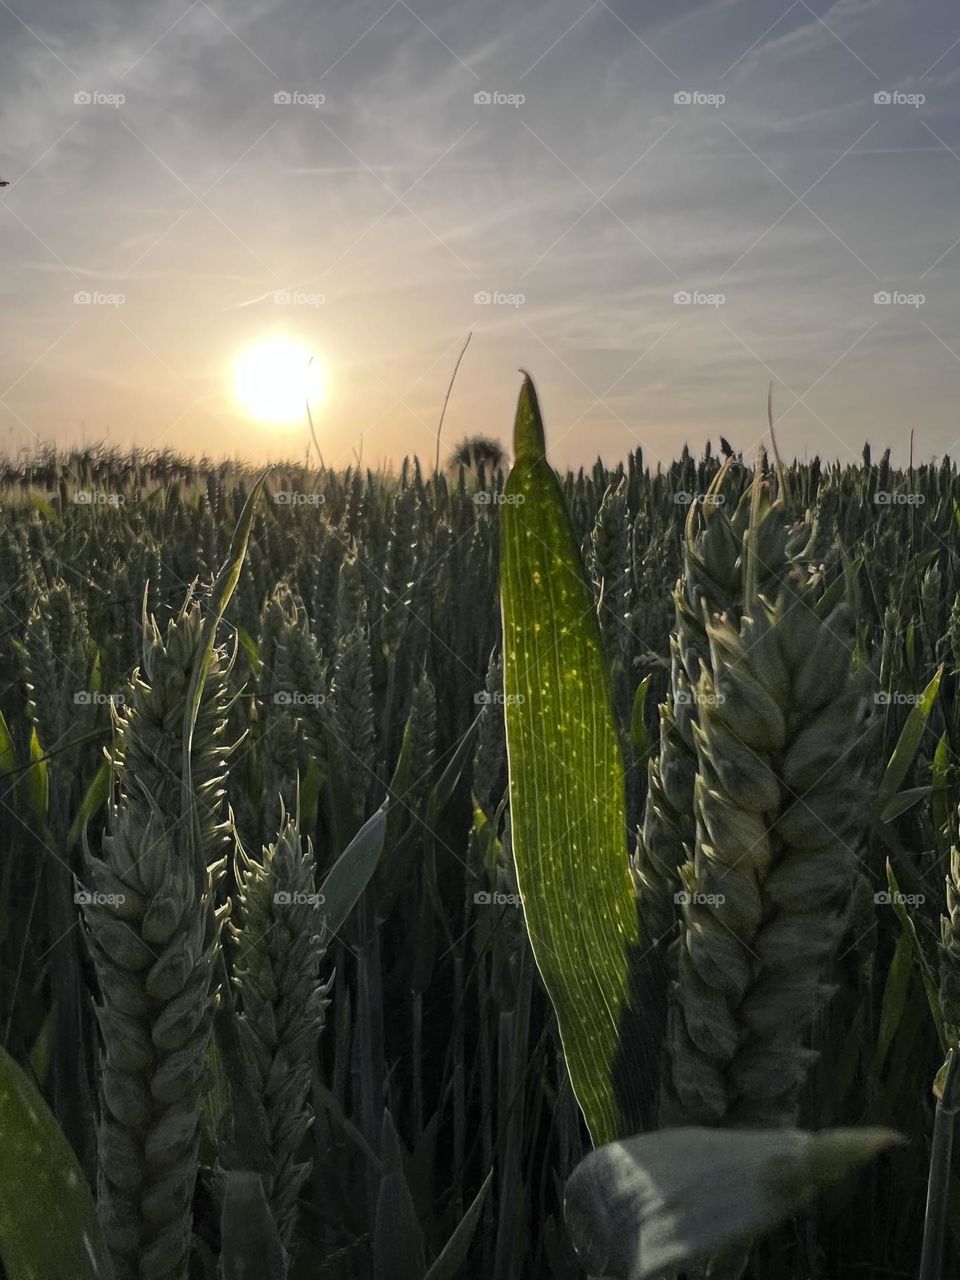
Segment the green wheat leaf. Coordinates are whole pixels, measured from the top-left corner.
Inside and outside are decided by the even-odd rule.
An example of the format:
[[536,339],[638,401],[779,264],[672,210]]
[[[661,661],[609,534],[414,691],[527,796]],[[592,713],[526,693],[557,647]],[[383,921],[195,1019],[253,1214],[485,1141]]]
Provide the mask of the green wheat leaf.
[[[526,376],[519,398],[515,429],[515,464],[507,482],[502,517],[502,589],[505,708],[514,850],[519,887],[533,952],[556,1013],[572,1085],[595,1144],[609,1141],[623,1133],[623,1117],[614,1081],[622,1018],[628,1001],[628,949],[637,945],[639,928],[625,845],[624,772],[597,619],[557,478],[546,460],[542,422],[533,383]],[[631,1088],[639,1088],[639,1071],[626,1072]]]
[[699,1128],[671,1128],[612,1143],[592,1152],[577,1167],[565,1186],[565,1218],[576,1249],[590,1274],[614,1280],[649,1280],[694,1259],[701,1259],[761,1234],[797,1211],[824,1188],[842,1179],[886,1148],[906,1140],[892,1130],[867,1127],[806,1132],[788,1128],[733,1131]]
[[42,1097],[12,1057],[0,1047],[0,1186],[5,1190],[0,1200],[0,1255],[8,1280],[113,1280],[113,1271],[99,1232],[93,1200],[75,1156]]

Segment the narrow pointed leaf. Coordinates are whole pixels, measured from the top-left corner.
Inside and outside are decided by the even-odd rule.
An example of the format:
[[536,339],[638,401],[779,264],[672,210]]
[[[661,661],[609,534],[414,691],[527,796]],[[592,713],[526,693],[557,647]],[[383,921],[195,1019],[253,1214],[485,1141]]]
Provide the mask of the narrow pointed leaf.
[[653,746],[652,738],[645,722],[645,709],[651,678],[649,673],[637,687],[633,701],[630,732],[630,739],[636,759],[640,762],[645,762]]
[[31,764],[25,773],[23,782],[25,803],[29,813],[37,823],[43,824],[47,818],[49,802],[49,778],[48,763],[34,726],[31,731],[28,747]]
[[0,775],[14,772],[17,767],[16,753],[11,733],[2,712],[0,712]]
[[110,764],[103,760],[87,788],[70,827],[67,838],[67,851],[71,850],[78,845],[82,838],[84,830],[90,820],[106,802],[110,788]]
[[259,1174],[247,1171],[228,1171],[225,1175],[225,1187],[221,1226],[222,1249],[221,1256],[223,1280],[287,1280],[287,1262],[278,1231],[270,1210]]
[[389,1113],[384,1111],[381,1138],[382,1169],[380,1189],[377,1203],[374,1242],[374,1280],[423,1280],[425,1269],[423,1240],[412,1197],[403,1168],[403,1156],[399,1138]]
[[927,726],[939,689],[943,671],[941,666],[911,709],[896,746],[887,765],[878,790],[878,806],[881,814],[899,789],[907,775]]
[[883,823],[891,822],[912,808],[923,799],[932,794],[932,786],[921,786],[896,793],[889,801],[881,812],[880,819]]
[[363,826],[329,871],[321,887],[323,912],[329,933],[335,933],[340,929],[376,870],[383,848],[387,817],[387,806],[385,802]]
[[940,1002],[938,981],[931,964],[927,957],[913,919],[908,909],[898,883],[891,861],[887,858],[886,869],[890,904],[896,914],[904,933],[909,937],[912,950],[920,973],[931,1014],[935,1025],[942,1050],[946,1054],[948,1046]]
[[425,1280],[455,1280],[464,1274],[463,1268],[476,1228],[485,1197],[493,1177],[491,1169],[476,1196],[439,1255],[428,1271]]

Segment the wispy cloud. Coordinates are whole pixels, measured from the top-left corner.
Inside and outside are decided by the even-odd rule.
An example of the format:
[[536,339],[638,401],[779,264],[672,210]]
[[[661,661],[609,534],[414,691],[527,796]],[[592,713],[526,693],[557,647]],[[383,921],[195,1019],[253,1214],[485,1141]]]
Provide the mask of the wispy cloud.
[[[282,327],[317,348],[332,369],[325,456],[348,460],[361,430],[376,455],[431,451],[430,436],[452,363],[443,354],[475,331],[448,414],[448,432],[508,432],[518,364],[535,371],[566,462],[644,445],[658,458],[722,432],[744,448],[762,434],[767,381],[789,409],[780,427],[788,450],[857,455],[864,439],[901,448],[912,426],[926,454],[954,445],[953,408],[960,385],[960,252],[953,214],[960,191],[960,22],[933,0],[849,0],[770,7],[757,0],[505,4],[474,6],[398,0],[319,8],[302,0],[128,4],[37,0],[20,14],[0,11],[0,170],[13,184],[0,195],[5,333],[0,384],[18,383],[9,405],[39,435],[110,431],[115,440],[145,442],[181,411],[188,391],[204,397],[173,429],[170,443],[236,451],[238,436],[257,454],[274,446],[236,418],[225,379],[232,353],[261,333]],[[124,296],[122,310],[77,306],[73,294],[96,284]],[[277,303],[277,294],[300,289],[313,301]],[[874,303],[878,293],[915,300]]]

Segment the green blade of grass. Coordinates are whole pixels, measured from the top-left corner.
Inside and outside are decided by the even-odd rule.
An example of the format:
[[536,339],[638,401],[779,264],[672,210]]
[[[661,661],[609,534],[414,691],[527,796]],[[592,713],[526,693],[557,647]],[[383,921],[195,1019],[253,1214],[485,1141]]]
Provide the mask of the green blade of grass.
[[227,1170],[224,1175],[225,1187],[221,1226],[222,1249],[221,1262],[223,1280],[287,1280],[287,1261],[259,1174],[245,1171]]
[[363,826],[329,871],[321,887],[324,921],[329,935],[337,933],[360,898],[376,869],[383,850],[387,819],[386,801]]
[[9,1054],[0,1047],[0,1186],[5,1190],[0,1200],[0,1253],[7,1280],[113,1280],[113,1271],[98,1227],[92,1195],[71,1148],[39,1092]]
[[27,811],[38,824],[45,824],[49,807],[49,767],[34,725],[31,731],[28,747],[31,765],[24,775],[24,794]]
[[374,1280],[423,1280],[426,1269],[422,1234],[405,1173],[401,1145],[391,1116],[385,1110],[382,1125],[381,1150],[383,1162],[379,1195],[377,1200],[374,1239]]
[[565,1185],[565,1214],[568,1230],[588,1272],[615,1280],[652,1280],[693,1259],[706,1257],[757,1236],[789,1217],[826,1187],[836,1183],[887,1148],[907,1140],[889,1128],[835,1128],[812,1133],[794,1129],[725,1130],[696,1128],[671,1128],[606,1145],[584,1158]]
[[925,952],[914,922],[904,903],[903,897],[891,861],[886,859],[886,870],[889,900],[903,931],[908,937],[920,973],[930,1010],[944,1054],[946,1054],[948,1046],[940,1002],[938,982],[932,966]]
[[493,1174],[492,1169],[485,1179],[473,1201],[447,1241],[441,1253],[430,1267],[424,1280],[454,1280],[463,1273],[463,1269],[476,1229],[485,1197],[491,1183]]
[[69,829],[66,847],[68,852],[80,844],[87,824],[104,805],[109,795],[111,778],[110,765],[105,760],[101,764],[86,790]]
[[[557,478],[546,460],[543,428],[533,382],[525,377],[518,404],[515,429],[515,464],[507,481],[502,516],[502,594],[506,728],[514,855],[525,916],[534,956],[556,1013],[573,1089],[597,1145],[623,1135],[624,1109],[614,1083],[623,1015],[629,1000],[628,952],[638,944],[639,925],[627,860],[623,765],[597,619]],[[629,1088],[639,1089],[639,1071],[625,1073]]]
[[878,809],[882,813],[898,791],[907,775],[927,726],[933,707],[938,695],[943,669],[942,664],[910,711],[893,753],[887,765],[878,790]]
[[651,680],[651,674],[647,674],[638,686],[635,692],[632,710],[630,732],[630,739],[636,759],[640,763],[645,763],[653,747],[653,741],[644,719],[646,702]]

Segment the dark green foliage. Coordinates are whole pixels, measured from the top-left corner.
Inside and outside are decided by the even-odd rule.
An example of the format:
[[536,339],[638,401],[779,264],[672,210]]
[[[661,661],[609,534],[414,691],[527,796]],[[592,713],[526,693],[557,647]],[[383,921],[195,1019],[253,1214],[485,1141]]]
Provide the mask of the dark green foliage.
[[[536,976],[515,895],[504,755],[498,576],[501,515],[504,475],[493,452],[437,477],[408,462],[396,476],[276,466],[253,523],[247,557],[218,637],[220,656],[200,713],[194,764],[212,861],[224,856],[230,812],[248,851],[277,842],[282,800],[315,850],[317,882],[389,791],[392,800],[381,864],[355,915],[328,941],[321,982],[333,975],[326,1029],[311,1045],[309,1097],[289,1112],[317,1116],[282,1189],[235,1180],[224,1212],[214,1096],[204,1099],[192,1280],[214,1280],[221,1244],[220,1223],[263,1201],[283,1219],[292,1280],[372,1280],[381,1181],[406,1184],[426,1264],[438,1257],[494,1169],[461,1276],[497,1280],[580,1279],[563,1233],[559,1189],[584,1147],[553,1019]],[[195,577],[207,584],[225,557],[254,472],[165,454],[126,456],[103,449],[0,463],[0,1023],[7,1048],[41,1086],[73,1142],[69,1109],[92,1129],[98,1036],[91,1009],[104,996],[90,958],[78,952],[67,970],[53,944],[76,920],[72,878],[82,867],[67,838],[120,717],[149,720],[152,737],[116,743],[132,797],[158,829],[152,867],[174,876],[181,762],[144,686],[185,678],[159,645]],[[880,773],[894,751],[914,702],[942,661],[945,675],[898,793],[929,787],[934,766],[943,782],[937,803],[927,791],[882,823],[869,816],[831,1001],[817,1013],[806,1042],[821,1055],[796,1101],[802,1125],[891,1124],[915,1141],[756,1253],[757,1274],[768,1280],[915,1272],[931,1123],[930,1083],[943,1058],[920,976],[896,957],[902,922],[882,900],[888,854],[903,892],[918,900],[909,915],[933,973],[944,915],[944,1010],[953,1029],[960,1020],[957,868],[960,724],[960,567],[957,562],[960,481],[947,459],[898,472],[887,455],[849,467],[819,461],[789,466],[785,515],[758,538],[759,588],[773,599],[785,564],[801,572],[830,612],[848,585],[855,604],[851,648],[875,676],[877,729],[869,748]],[[678,934],[670,887],[696,843],[693,783],[698,725],[692,702],[678,716],[675,693],[694,689],[710,656],[704,609],[737,619],[751,472],[733,461],[724,479],[721,513],[688,499],[708,492],[721,460],[687,451],[670,466],[650,471],[638,451],[613,470],[598,465],[559,478],[579,547],[585,548],[627,748],[635,690],[650,676],[645,716],[653,763],[649,775],[627,756],[629,826],[641,826],[648,787],[653,801],[637,859],[671,957]],[[271,1026],[265,987],[254,1015],[266,1030],[255,1049],[268,1076],[290,1027]],[[176,934],[192,955],[215,930],[212,913]],[[145,842],[115,817],[115,856]],[[239,891],[232,866],[215,888],[218,913]],[[957,1266],[957,1215],[948,1220],[946,1271]],[[255,1230],[268,1268],[281,1266],[272,1235]],[[87,837],[102,849],[104,809],[94,804]],[[146,776],[156,779],[155,809],[139,793]],[[298,1014],[312,1026],[318,1012],[306,996]],[[145,641],[149,662],[130,684]],[[65,884],[71,919],[59,927]],[[389,1151],[380,1151],[387,1107]]]

